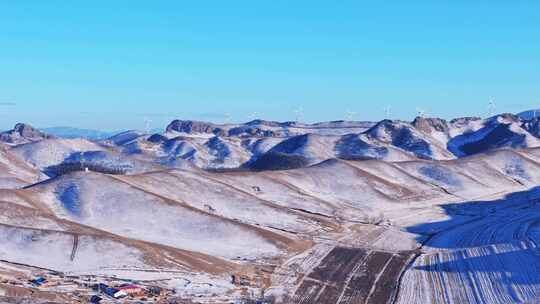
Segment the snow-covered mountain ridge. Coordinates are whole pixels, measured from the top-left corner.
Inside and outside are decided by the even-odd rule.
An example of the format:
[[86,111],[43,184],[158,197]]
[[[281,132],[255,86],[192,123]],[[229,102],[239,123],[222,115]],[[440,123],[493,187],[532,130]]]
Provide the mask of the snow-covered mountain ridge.
[[[376,123],[370,122],[339,121],[308,124],[297,122],[282,122],[255,120],[242,124],[219,124],[188,120],[174,120],[160,133],[148,134],[138,131],[128,131],[117,134],[105,140],[93,141],[79,139],[95,147],[91,149],[70,148],[72,152],[95,151],[113,151],[158,166],[177,168],[193,165],[202,169],[221,170],[239,169],[246,170],[265,170],[288,169],[309,166],[332,158],[361,160],[376,159],[388,161],[405,161],[419,159],[448,160],[504,148],[523,148],[540,146],[540,118],[527,119],[514,114],[502,114],[485,119],[474,117],[459,118],[448,121],[443,119],[418,117],[411,122],[395,120],[384,120]],[[53,145],[52,137],[25,124],[18,124],[15,129],[0,134],[0,140],[9,145],[33,144],[37,147],[45,145],[54,146],[61,142],[73,141],[78,139],[61,139]],[[61,164],[62,159],[52,161],[48,159],[34,160],[50,166]],[[28,159],[29,151],[24,156]]]
[[297,122],[279,122],[256,120],[243,124],[218,124],[186,120],[175,120],[168,125],[163,133],[150,135],[136,132],[124,132],[104,142],[119,149],[124,153],[143,157],[165,166],[173,167],[180,166],[187,162],[204,169],[287,169],[312,165],[331,158],[352,159],[377,159],[389,161],[404,161],[416,159],[448,160],[507,147],[512,148],[540,147],[540,135],[539,118],[527,120],[512,114],[502,114],[485,119],[475,117],[459,118],[448,121],[443,119],[418,117],[412,122],[393,120],[384,120],[377,123],[340,121],[311,124],[305,124]]

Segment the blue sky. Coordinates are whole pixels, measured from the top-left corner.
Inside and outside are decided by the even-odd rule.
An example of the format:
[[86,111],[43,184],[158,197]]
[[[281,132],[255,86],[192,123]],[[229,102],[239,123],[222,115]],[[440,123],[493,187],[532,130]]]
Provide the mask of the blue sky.
[[469,115],[486,115],[488,99],[493,96],[498,112],[515,112],[540,105],[540,2],[536,1],[381,1],[204,1],[82,1],[0,0],[0,128],[6,128],[18,121],[25,121],[40,127],[65,125],[113,130],[144,127],[145,116],[151,119],[153,127],[162,127],[173,118],[223,121],[225,114],[230,113],[233,121],[246,121],[254,111],[264,119],[293,120],[295,108],[302,107],[307,121],[344,119],[346,111],[356,112],[355,120],[377,120],[384,117],[383,107],[391,105],[393,118],[413,119],[417,107],[425,109],[430,115],[448,118]]

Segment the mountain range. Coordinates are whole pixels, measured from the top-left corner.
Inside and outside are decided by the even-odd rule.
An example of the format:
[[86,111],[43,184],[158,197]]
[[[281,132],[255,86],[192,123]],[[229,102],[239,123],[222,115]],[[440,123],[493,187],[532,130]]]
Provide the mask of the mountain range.
[[[85,140],[99,146],[84,151],[98,150],[117,153],[146,162],[173,168],[191,165],[208,170],[257,170],[288,169],[308,166],[330,159],[362,160],[373,159],[389,161],[402,161],[419,159],[446,160],[454,159],[503,148],[524,148],[540,146],[540,135],[539,118],[525,119],[524,115],[503,114],[484,119],[475,117],[459,118],[448,121],[443,119],[418,117],[413,121],[385,120],[378,122],[361,122],[339,121],[310,124],[295,122],[280,122],[256,120],[241,124],[217,124],[199,121],[183,120],[172,121],[161,133],[148,134],[138,131],[125,131],[103,139],[79,136],[79,141]],[[14,129],[0,134],[0,140],[9,145],[34,144],[37,150],[46,148],[44,143],[35,143],[41,139],[66,143],[78,137],[59,133],[49,135],[24,124],[18,124]],[[48,161],[40,161],[49,165],[59,164]],[[67,150],[80,151],[76,146]]]
[[[30,303],[87,303],[92,296],[107,296],[90,286],[94,284],[156,286],[163,290],[163,298],[138,297],[142,303],[229,303],[236,301],[264,301],[274,303],[533,303],[540,297],[537,272],[540,223],[540,135],[539,118],[502,113],[486,119],[472,117],[447,120],[436,118],[418,117],[411,122],[396,120],[373,122],[336,121],[313,124],[256,120],[240,124],[219,124],[187,120],[173,120],[162,132],[149,134],[138,131],[121,132],[104,139],[72,138],[49,134],[22,123],[0,135],[0,302],[15,303],[30,299]],[[40,287],[30,282],[39,276],[51,283]]]

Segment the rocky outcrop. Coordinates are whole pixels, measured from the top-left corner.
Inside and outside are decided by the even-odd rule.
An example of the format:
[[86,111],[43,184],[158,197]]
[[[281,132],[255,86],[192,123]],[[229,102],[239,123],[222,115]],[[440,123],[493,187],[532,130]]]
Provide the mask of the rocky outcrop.
[[225,135],[225,130],[222,128],[212,123],[190,120],[174,120],[167,126],[166,131],[169,132],[175,131],[185,133],[202,133],[213,134],[219,136]]
[[431,143],[424,138],[422,133],[414,128],[411,124],[401,121],[383,120],[372,128],[367,131],[366,134],[369,139],[389,144],[412,153],[417,157],[425,159],[429,159],[434,157]]
[[412,124],[415,128],[427,134],[430,134],[435,131],[447,134],[449,133],[449,126],[447,121],[443,119],[437,118],[432,118],[416,117]]
[[253,126],[246,125],[233,128],[228,131],[228,136],[251,137],[272,137],[283,136],[285,135],[280,132],[276,132],[271,130],[265,130],[261,128]]
[[54,138],[54,136],[46,134],[38,130],[27,124],[23,123],[17,123],[13,129],[2,133],[0,133],[0,141],[11,144],[21,144],[30,142],[39,141],[45,139]]
[[456,127],[459,127],[467,125],[473,122],[476,122],[482,120],[482,118],[478,117],[459,117],[461,118],[457,118],[450,120],[450,124]]
[[540,117],[536,117],[531,120],[527,121],[522,124],[522,128],[523,128],[529,132],[529,133],[537,138],[540,138]]
[[149,137],[148,137],[147,141],[154,143],[162,143],[168,140],[168,138],[160,134],[154,134]]
[[460,134],[452,138],[448,143],[448,150],[458,157],[481,153],[492,150],[503,148],[519,148],[536,147],[540,146],[540,142],[537,138],[538,127],[538,123],[534,121],[524,122],[516,115],[507,113],[505,114],[497,115],[484,120],[478,129]]

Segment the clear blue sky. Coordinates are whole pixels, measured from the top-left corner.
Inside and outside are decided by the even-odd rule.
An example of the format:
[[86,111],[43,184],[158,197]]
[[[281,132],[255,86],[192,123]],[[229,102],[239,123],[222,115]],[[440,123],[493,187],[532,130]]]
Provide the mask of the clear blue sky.
[[143,128],[145,115],[152,119],[154,127],[161,127],[173,118],[223,121],[223,114],[230,113],[234,121],[245,121],[250,113],[256,112],[264,119],[294,120],[293,108],[303,106],[306,121],[343,119],[346,111],[355,111],[357,120],[375,120],[383,118],[385,105],[392,105],[392,116],[411,120],[417,107],[426,109],[430,115],[448,118],[469,115],[485,115],[488,99],[493,96],[499,112],[514,112],[540,105],[540,1],[460,1],[319,1],[119,1],[0,0],[0,128],[6,128],[18,121],[26,121],[40,127],[64,125],[106,129]]

